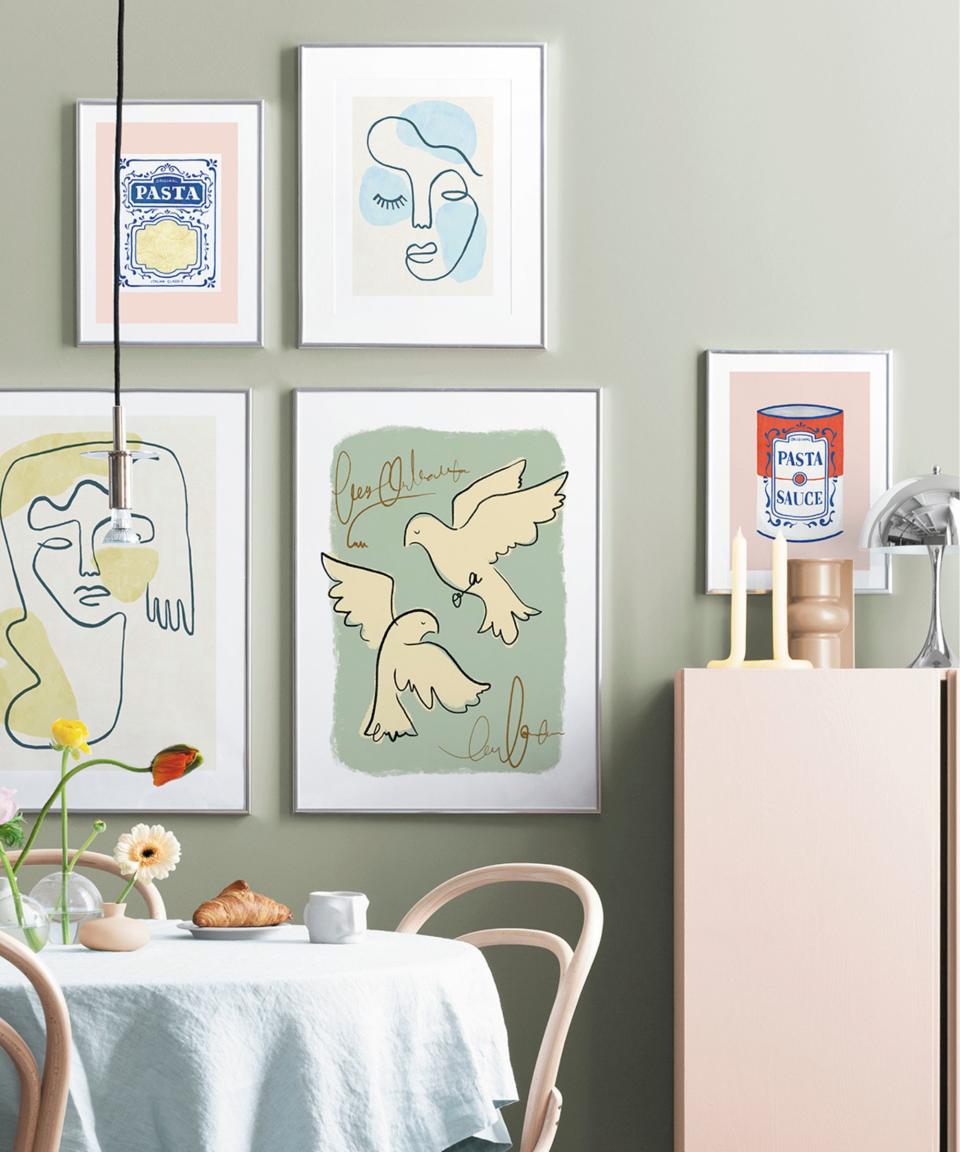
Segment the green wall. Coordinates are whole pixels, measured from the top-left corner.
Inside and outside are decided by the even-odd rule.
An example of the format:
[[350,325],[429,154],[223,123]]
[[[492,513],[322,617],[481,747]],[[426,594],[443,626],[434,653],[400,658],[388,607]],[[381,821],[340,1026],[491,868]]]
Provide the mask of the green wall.
[[[530,859],[564,863],[592,876],[605,901],[608,927],[600,958],[571,1035],[560,1081],[566,1101],[557,1151],[632,1149],[668,1152],[672,1128],[672,677],[677,666],[701,664],[722,650],[728,605],[701,595],[704,431],[700,351],[707,348],[894,348],[894,475],[958,466],[958,13],[955,0],[878,4],[873,0],[516,0],[323,3],[171,0],[128,4],[128,97],[264,97],[265,101],[265,350],[131,349],[123,357],[128,387],[253,388],[252,709],[253,812],[245,818],[170,817],[184,844],[184,862],[163,888],[171,910],[183,915],[220,883],[240,875],[299,909],[309,887],[356,887],[370,892],[374,925],[391,927],[417,895],[456,871],[495,861]],[[295,817],[291,815],[291,482],[292,388],[413,385],[604,387],[603,817]],[[413,40],[544,40],[548,42],[548,351],[297,350],[297,44]],[[3,262],[7,273],[0,310],[0,384],[7,387],[107,387],[110,350],[74,347],[74,99],[112,94],[114,4],[102,0],[6,5],[0,47],[0,83],[4,97]],[[895,564],[896,596],[858,599],[858,649],[862,664],[906,664],[926,631],[926,563],[904,559]],[[519,1070],[526,1076],[553,972],[549,956],[497,957]],[[532,920],[572,932],[576,920],[563,898],[526,893],[505,897],[502,915],[486,895],[443,926]],[[750,604],[757,650],[769,636],[766,600]],[[956,581],[951,575],[949,625],[957,636]]]

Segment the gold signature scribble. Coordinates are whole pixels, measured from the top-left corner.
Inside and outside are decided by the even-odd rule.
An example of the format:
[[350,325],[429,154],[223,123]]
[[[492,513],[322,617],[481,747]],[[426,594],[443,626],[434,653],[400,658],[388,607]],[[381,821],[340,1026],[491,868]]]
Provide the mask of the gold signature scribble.
[[526,757],[531,740],[535,740],[538,746],[542,746],[550,739],[565,735],[562,731],[550,730],[547,719],[542,719],[534,731],[525,720],[525,686],[521,676],[515,675],[512,681],[506,712],[502,721],[503,740],[501,744],[491,744],[492,725],[488,715],[482,714],[477,717],[470,731],[465,752],[459,753],[440,747],[441,751],[456,759],[477,764],[494,755],[503,764],[516,769],[520,767]]
[[402,501],[433,495],[431,491],[418,491],[422,486],[446,479],[457,485],[468,471],[455,460],[426,469],[418,465],[415,448],[382,462],[376,481],[357,481],[353,479],[353,466],[350,454],[344,450],[339,453],[335,464],[333,490],[337,519],[346,529],[346,544],[348,548],[366,549],[367,543],[353,532],[358,520],[367,512],[374,508],[390,508]]

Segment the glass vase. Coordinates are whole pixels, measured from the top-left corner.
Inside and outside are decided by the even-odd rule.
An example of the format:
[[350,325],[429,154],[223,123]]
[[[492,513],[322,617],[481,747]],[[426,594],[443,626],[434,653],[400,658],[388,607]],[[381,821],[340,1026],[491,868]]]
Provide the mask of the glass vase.
[[50,923],[50,942],[57,944],[71,944],[75,942],[79,924],[102,915],[103,898],[96,885],[85,876],[74,871],[68,872],[66,888],[67,901],[66,934],[63,925],[63,873],[59,871],[43,877],[31,890],[30,897],[45,909]]
[[35,952],[39,952],[47,943],[49,932],[49,919],[43,906],[29,896],[20,894],[20,915],[18,916],[16,903],[9,881],[3,877],[0,881],[0,931],[14,938]]

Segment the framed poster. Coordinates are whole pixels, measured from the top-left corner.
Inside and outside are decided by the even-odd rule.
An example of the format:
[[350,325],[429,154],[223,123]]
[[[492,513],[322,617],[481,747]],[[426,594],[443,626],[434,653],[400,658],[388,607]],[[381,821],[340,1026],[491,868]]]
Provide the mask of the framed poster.
[[[262,102],[250,101],[125,101],[121,179],[121,339],[129,344],[262,344]],[[82,100],[77,103],[77,339],[79,344],[112,342],[113,244],[113,188],[115,112],[114,101]]]
[[142,766],[167,745],[184,742],[200,749],[205,762],[185,778],[156,789],[146,777],[105,766],[87,769],[70,784],[71,811],[244,812],[247,808],[247,590],[248,392],[124,392],[129,444],[156,452],[160,459],[136,461],[132,471],[133,515],[142,543],[129,549],[101,546],[108,523],[107,462],[85,454],[111,448],[111,393],[106,391],[5,391],[0,409],[0,717],[0,758],[5,786],[16,788],[23,809],[37,808],[49,794],[59,773],[58,757],[50,751],[50,726],[56,718],[79,718],[89,727],[91,751]]
[[706,592],[730,592],[731,540],[739,526],[747,539],[748,590],[762,592],[771,588],[771,542],[779,530],[786,536],[791,557],[852,559],[856,592],[891,592],[890,557],[860,549],[858,539],[866,513],[890,483],[890,352],[707,352],[707,509]]
[[300,345],[544,346],[543,285],[543,45],[431,45],[303,46],[300,50]]
[[598,391],[376,391],[297,392],[296,397],[296,811],[594,812],[599,810],[598,731]]

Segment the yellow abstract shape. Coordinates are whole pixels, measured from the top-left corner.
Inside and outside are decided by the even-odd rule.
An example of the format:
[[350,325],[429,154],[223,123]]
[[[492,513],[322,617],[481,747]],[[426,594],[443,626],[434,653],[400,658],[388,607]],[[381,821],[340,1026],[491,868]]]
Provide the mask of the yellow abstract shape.
[[[89,448],[78,448],[74,451],[56,451],[81,443],[96,440],[98,434],[89,432],[51,433],[20,444],[4,453],[0,460],[0,480],[3,484],[1,516],[7,518],[39,494],[53,495],[64,491],[81,476],[107,476],[107,460],[90,459],[82,454]],[[13,473],[7,474],[15,460],[17,465]],[[104,435],[104,450],[110,447]]]
[[159,562],[159,554],[155,549],[141,545],[134,547],[105,547],[96,549],[96,558],[102,582],[120,602],[127,604],[137,601],[143,594],[156,573]]
[[[2,505],[0,515],[6,519],[38,495],[54,495],[65,492],[75,481],[88,476],[107,476],[107,460],[88,457],[85,452],[99,450],[95,445],[102,440],[102,451],[110,449],[110,433],[89,431],[51,433],[22,443],[0,455],[0,482],[2,486]],[[128,433],[129,446],[134,447],[142,442],[141,435]],[[17,466],[11,474],[7,473],[15,461]]]
[[[5,713],[11,701],[18,696],[9,719],[9,727],[19,734],[42,738],[49,737],[52,720],[61,715],[77,715],[77,701],[61,664],[51,646],[43,625],[37,617],[29,615],[20,621],[21,609],[10,609],[0,614],[0,706]],[[8,636],[8,628],[11,624],[17,647],[24,652],[40,681],[35,687],[35,678],[13,647]]]
[[198,254],[198,234],[186,225],[168,219],[142,227],[137,231],[135,244],[136,261],[140,266],[149,268],[163,274],[170,274],[197,264]]

